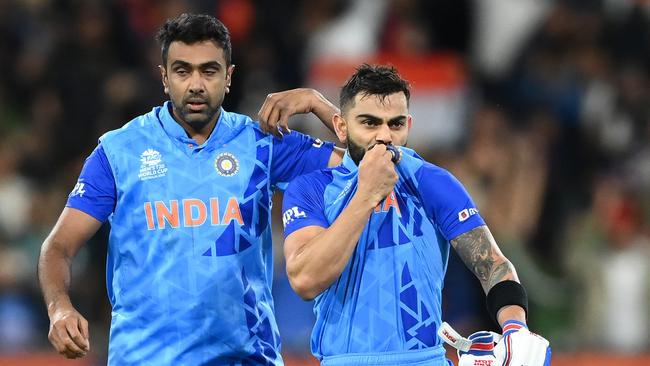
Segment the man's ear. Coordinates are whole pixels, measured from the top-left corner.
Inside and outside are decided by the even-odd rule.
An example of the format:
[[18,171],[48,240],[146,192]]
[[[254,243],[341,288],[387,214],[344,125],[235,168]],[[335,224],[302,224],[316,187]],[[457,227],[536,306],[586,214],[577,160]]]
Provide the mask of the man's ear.
[[165,94],[169,94],[169,88],[167,72],[164,66],[162,65],[158,65],[159,71],[160,69],[162,83],[164,88],[164,92]]
[[229,66],[228,67],[226,73],[226,85],[229,86],[231,85],[232,80],[232,76],[235,69],[235,65],[233,64]]
[[338,138],[341,143],[346,143],[348,134],[348,128],[347,123],[340,114],[334,114],[333,118],[332,119],[335,132]]
[[412,115],[409,114],[407,117],[407,127],[408,131],[410,131],[412,127],[413,120],[412,119]]
[[235,67],[235,65],[233,64],[229,66],[228,66],[226,70],[225,85],[225,92],[227,95],[230,91],[230,89],[232,81],[232,75],[234,71]]

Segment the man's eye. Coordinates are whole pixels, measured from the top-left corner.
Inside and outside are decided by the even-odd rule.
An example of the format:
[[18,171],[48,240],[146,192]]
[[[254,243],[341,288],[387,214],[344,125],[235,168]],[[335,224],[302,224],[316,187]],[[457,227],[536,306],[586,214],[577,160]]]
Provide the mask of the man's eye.
[[216,70],[212,69],[206,69],[208,70],[204,70],[204,74],[210,76],[214,75],[218,72]]
[[183,69],[176,69],[175,72],[176,74],[181,75],[185,75],[187,74],[187,70]]

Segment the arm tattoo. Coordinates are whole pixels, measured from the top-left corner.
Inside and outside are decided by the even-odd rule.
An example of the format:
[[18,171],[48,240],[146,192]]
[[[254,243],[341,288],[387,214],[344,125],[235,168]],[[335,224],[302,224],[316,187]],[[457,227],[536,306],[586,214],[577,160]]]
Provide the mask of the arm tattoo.
[[483,289],[487,292],[493,285],[506,279],[512,279],[517,278],[511,263],[501,254],[494,239],[488,230],[486,226],[480,226],[458,236],[450,242],[468,268],[474,273],[481,283]]

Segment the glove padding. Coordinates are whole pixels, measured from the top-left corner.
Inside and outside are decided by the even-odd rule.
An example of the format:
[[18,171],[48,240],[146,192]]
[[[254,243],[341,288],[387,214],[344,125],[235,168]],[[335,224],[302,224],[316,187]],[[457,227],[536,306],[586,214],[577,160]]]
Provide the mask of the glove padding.
[[472,342],[469,350],[465,351],[458,349],[458,355],[459,361],[457,366],[500,366],[494,353],[495,334],[498,338],[497,334],[487,331],[480,331],[472,334],[467,338]]
[[508,366],[549,366],[552,352],[548,340],[536,334],[529,331],[525,323],[514,320],[509,320],[504,323],[503,328],[503,336],[497,343],[494,349],[494,354],[497,360],[500,360],[499,365]]

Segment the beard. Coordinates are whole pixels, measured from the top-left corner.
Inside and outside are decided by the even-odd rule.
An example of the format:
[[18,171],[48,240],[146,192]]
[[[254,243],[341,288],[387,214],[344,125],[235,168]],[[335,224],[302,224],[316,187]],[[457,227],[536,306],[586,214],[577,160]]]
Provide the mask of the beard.
[[[180,105],[173,103],[173,107],[179,117],[195,131],[200,131],[206,127],[211,121],[213,121],[220,110],[220,106],[210,102],[210,100],[206,98],[194,95],[190,95],[183,99]],[[202,99],[206,106],[200,111],[192,110],[190,106],[187,102],[190,98],[195,99]]]
[[[346,139],[347,148],[350,156],[357,166],[358,166],[360,162],[363,158],[365,154],[365,152],[373,147],[378,143],[382,143],[383,142],[378,142],[372,145],[367,149],[351,140],[349,136]],[[406,147],[407,143],[405,142],[402,146]]]
[[357,144],[351,140],[349,136],[348,136],[346,140],[347,147],[349,154],[351,158],[355,163],[358,166],[360,162],[363,158],[367,149],[362,146]]

